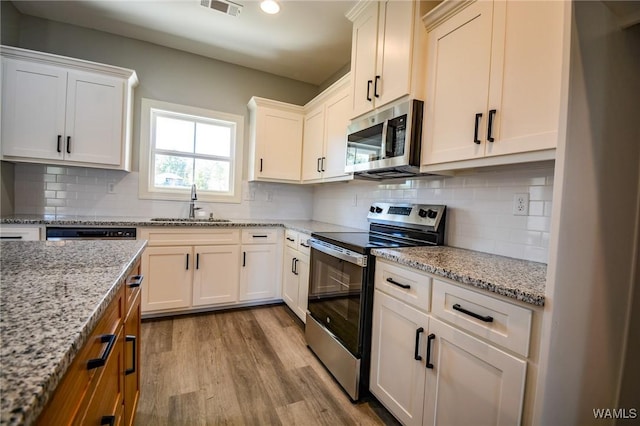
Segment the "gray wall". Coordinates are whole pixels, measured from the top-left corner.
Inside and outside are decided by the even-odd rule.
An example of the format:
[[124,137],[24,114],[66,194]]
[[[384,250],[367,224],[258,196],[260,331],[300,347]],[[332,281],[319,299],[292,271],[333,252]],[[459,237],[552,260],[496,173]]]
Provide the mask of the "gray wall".
[[[135,89],[133,140],[133,169],[138,171],[140,100],[143,97],[248,116],[246,105],[253,95],[301,105],[313,98],[319,92],[316,86],[153,44],[98,31],[8,12],[7,20],[2,16],[3,36],[5,26],[18,26],[19,37],[16,44],[11,38],[6,42],[20,47],[135,69],[141,84]],[[247,122],[245,128],[245,145],[249,135]]]
[[[637,262],[638,202],[640,188],[640,123],[637,118],[640,107],[640,41],[637,28],[620,31],[615,18],[601,2],[574,2],[568,122],[566,141],[557,148],[553,225],[550,247],[549,278],[547,285],[548,304],[543,326],[544,341],[541,346],[541,373],[538,395],[542,404],[541,416],[533,423],[545,425],[565,425],[614,424],[614,420],[595,419],[593,409],[639,409],[638,348],[639,325],[637,304],[632,310],[631,297],[639,291],[634,268]],[[624,362],[627,348],[627,367]]]

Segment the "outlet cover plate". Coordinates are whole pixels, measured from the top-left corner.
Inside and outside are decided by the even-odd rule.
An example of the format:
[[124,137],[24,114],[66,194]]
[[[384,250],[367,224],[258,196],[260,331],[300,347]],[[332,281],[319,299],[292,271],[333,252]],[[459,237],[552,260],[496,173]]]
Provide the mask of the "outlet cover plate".
[[527,216],[529,212],[529,193],[515,193],[513,200],[513,215]]

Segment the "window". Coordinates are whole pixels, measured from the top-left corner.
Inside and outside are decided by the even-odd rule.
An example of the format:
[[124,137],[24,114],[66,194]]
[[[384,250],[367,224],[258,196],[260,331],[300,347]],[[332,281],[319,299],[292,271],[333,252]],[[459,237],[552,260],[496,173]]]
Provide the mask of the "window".
[[244,118],[241,116],[146,99],[142,99],[140,181],[140,198],[172,200],[188,200],[192,184],[196,185],[198,192],[198,199],[202,201],[227,202],[240,202],[240,192],[242,140]]

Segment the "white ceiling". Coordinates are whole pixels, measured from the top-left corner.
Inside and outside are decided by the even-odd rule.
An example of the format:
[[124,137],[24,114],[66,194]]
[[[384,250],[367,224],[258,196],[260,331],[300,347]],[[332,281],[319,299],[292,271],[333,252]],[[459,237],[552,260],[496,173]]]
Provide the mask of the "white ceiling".
[[60,1],[23,1],[12,1],[17,9],[24,14],[99,30],[170,47],[318,85],[325,81],[350,61],[351,39],[351,23],[344,15],[357,1],[313,0],[280,0],[281,12],[276,15],[267,15],[261,11],[257,0],[233,0],[244,6],[239,16],[235,17],[200,6],[200,0],[86,0]]

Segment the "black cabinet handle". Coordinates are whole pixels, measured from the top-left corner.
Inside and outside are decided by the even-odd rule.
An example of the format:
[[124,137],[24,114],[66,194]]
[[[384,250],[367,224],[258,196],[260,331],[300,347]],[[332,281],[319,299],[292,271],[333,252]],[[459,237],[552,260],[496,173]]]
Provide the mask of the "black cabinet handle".
[[102,355],[98,358],[90,359],[87,363],[87,370],[89,370],[104,366],[111,352],[116,341],[117,336],[114,334],[101,335],[101,343],[108,343]]
[[475,116],[475,124],[474,139],[474,143],[479,144],[482,142],[478,139],[479,127],[480,120],[483,114],[481,113],[477,113]]
[[242,266],[245,267],[246,265],[246,252],[243,251],[243,259]]
[[199,269],[199,253],[196,253],[196,269]]
[[368,80],[367,85],[367,95],[366,99],[369,101],[372,101],[372,98],[370,96],[371,84],[372,86],[373,82],[372,80]]
[[425,331],[423,327],[419,327],[416,331],[415,341],[414,358],[414,359],[418,361],[422,360],[422,356],[420,355],[419,354],[419,346],[420,334]]
[[61,141],[62,135],[57,135],[57,152],[59,153],[63,152],[61,150]]
[[317,172],[321,172],[321,157],[318,157],[317,160]]
[[261,157],[260,162],[260,167],[259,171],[262,172],[263,170],[263,160]]
[[70,145],[71,137],[69,136],[67,136],[66,151],[69,154],[71,154],[71,143]]
[[21,236],[0,236],[0,240],[20,240],[24,238]]
[[461,312],[465,314],[480,320],[484,322],[493,322],[493,317],[489,316],[482,316],[474,312],[462,308],[460,304],[453,304],[453,309]]
[[189,270],[189,254],[186,254],[186,270]]
[[497,112],[497,110],[493,109],[489,111],[488,124],[487,140],[490,142],[494,142],[495,140],[496,139],[492,136],[493,130],[493,124],[495,116]]
[[394,278],[387,278],[387,280],[386,281],[390,283],[400,287],[404,289],[408,289],[412,286],[409,285],[400,283],[394,280],[392,279]]
[[137,342],[136,344],[137,339],[136,336],[131,335],[127,335],[125,338],[126,342],[132,342],[132,368],[128,369],[125,370],[125,375],[129,375],[135,373],[136,369],[136,350]]
[[295,275],[299,275],[298,272],[297,268],[298,260],[300,259],[294,258],[294,273]]
[[256,235],[252,235],[252,238],[268,238],[268,235],[262,234],[258,234]]
[[302,246],[306,248],[309,248],[310,246],[304,243],[300,243],[301,245]]
[[295,239],[288,237],[286,237],[287,240],[292,242],[296,240]]
[[292,258],[291,269],[291,271],[294,275],[295,273],[295,264],[296,258]]
[[133,275],[135,276],[130,276],[127,281],[127,286],[130,288],[140,287],[144,277],[143,275]]
[[427,342],[426,366],[426,368],[433,369],[434,365],[430,362],[431,360],[431,342],[436,338],[435,334],[432,333],[428,335]]
[[326,157],[321,157],[321,172],[325,172],[325,163]]
[[107,416],[102,416],[100,423],[101,426],[104,425],[113,426],[115,425],[116,417],[115,415],[109,415]]
[[381,77],[382,76],[377,75],[375,76],[374,91],[374,96],[377,98],[379,98],[378,89],[378,82],[380,81]]

